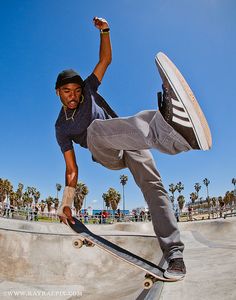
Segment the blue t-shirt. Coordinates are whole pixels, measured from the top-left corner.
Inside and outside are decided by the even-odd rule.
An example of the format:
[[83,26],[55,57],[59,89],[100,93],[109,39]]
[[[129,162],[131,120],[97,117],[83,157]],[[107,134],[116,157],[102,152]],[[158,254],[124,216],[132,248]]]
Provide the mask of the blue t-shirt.
[[[72,119],[66,120],[65,113],[63,107],[60,112],[55,125],[56,135],[57,141],[63,153],[66,151],[73,149],[73,142],[74,142],[87,149],[87,129],[94,119],[106,119],[117,116],[112,110],[106,102],[97,92],[100,82],[93,72],[84,82],[84,86],[83,91],[84,99],[82,103],[80,103]],[[67,109],[66,111],[68,119],[74,114],[74,110]]]

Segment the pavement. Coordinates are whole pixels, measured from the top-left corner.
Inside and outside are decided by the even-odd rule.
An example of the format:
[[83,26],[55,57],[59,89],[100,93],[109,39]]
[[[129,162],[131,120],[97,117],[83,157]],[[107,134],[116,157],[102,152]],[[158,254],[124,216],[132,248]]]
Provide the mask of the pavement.
[[[183,281],[172,283],[157,283],[154,288],[147,292],[143,290],[142,285],[144,274],[134,267],[118,260],[96,247],[75,249],[72,244],[76,236],[67,226],[56,223],[31,222],[0,218],[0,298],[4,300],[21,299],[49,299],[74,300],[78,299],[87,300],[113,299],[132,300],[150,299],[173,300],[198,299],[209,300],[213,299],[236,300],[236,218],[232,218],[180,223],[179,224],[182,239],[186,245],[184,255],[187,271],[187,276]],[[151,223],[117,223],[109,225],[88,225],[89,229],[134,253],[158,264],[162,256],[158,242],[154,234]]]

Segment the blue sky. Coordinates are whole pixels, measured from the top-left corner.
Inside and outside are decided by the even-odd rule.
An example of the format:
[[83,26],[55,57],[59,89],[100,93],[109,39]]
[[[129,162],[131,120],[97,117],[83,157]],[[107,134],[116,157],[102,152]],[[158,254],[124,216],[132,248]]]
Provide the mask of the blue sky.
[[[84,77],[89,75],[98,61],[99,33],[92,23],[93,16],[102,16],[110,22],[113,50],[113,61],[108,70],[99,91],[107,100],[120,116],[129,116],[146,109],[157,109],[156,93],[161,87],[161,81],[154,62],[154,58],[157,52],[162,51],[172,59],[184,75],[198,99],[211,127],[213,139],[213,149],[207,152],[194,151],[174,156],[165,155],[156,151],[152,151],[166,188],[171,183],[183,182],[185,186],[184,194],[188,202],[195,183],[200,182],[206,177],[211,181],[209,188],[210,196],[219,196],[232,189],[231,179],[236,176],[235,141],[235,121],[236,103],[235,99],[236,39],[236,2],[232,0],[201,0],[197,1],[181,0],[147,0],[92,1],[68,0],[13,0],[1,1],[0,20],[1,41],[0,56],[0,95],[1,107],[0,130],[1,141],[0,154],[0,177],[7,178],[16,186],[20,181],[26,186],[36,186],[40,191],[43,199],[49,195],[56,196],[55,183],[64,184],[64,160],[55,139],[54,124],[61,105],[55,94],[54,86],[57,73],[66,68],[74,68]],[[129,178],[126,188],[126,201],[128,209],[144,205],[144,201],[128,170],[112,171],[92,162],[88,151],[75,146],[79,168],[79,179],[88,185],[90,191],[86,202],[97,208],[102,206],[102,195],[110,186],[122,192],[119,180],[120,174],[126,174]],[[205,196],[205,189],[203,185],[199,196]]]

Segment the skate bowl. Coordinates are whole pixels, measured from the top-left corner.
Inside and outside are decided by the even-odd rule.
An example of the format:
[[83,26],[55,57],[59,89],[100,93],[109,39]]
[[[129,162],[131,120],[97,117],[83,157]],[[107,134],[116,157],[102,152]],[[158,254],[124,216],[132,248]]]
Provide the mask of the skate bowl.
[[[0,251],[1,255],[0,266],[0,290],[5,298],[0,299],[14,299],[7,292],[15,289],[26,294],[29,290],[42,295],[42,291],[51,291],[49,299],[54,299],[53,295],[60,292],[66,296],[60,296],[60,299],[71,299],[68,295],[73,296],[77,299],[134,299],[142,289],[142,284],[145,274],[136,268],[131,266],[124,262],[119,261],[110,255],[96,247],[84,247],[77,249],[73,247],[73,241],[77,236],[66,225],[57,223],[49,224],[38,222],[32,222],[6,219],[0,218]],[[156,263],[160,261],[162,254],[155,236],[153,233],[151,224],[147,224],[137,233],[138,226],[130,226],[128,232],[126,224],[116,224],[112,225],[87,225],[95,233],[105,236],[109,240],[134,253]],[[17,299],[21,299],[18,295]]]
[[185,244],[184,258],[187,269],[187,277],[182,281],[177,282],[173,285],[169,285],[165,284],[161,296],[161,300],[197,300],[201,299],[206,300],[220,300],[224,299],[231,300],[236,300],[236,270],[235,266],[236,262],[236,218],[233,218],[208,220],[204,221],[188,222],[180,224],[181,236]]
[[[76,249],[71,245],[76,236],[67,226],[58,223],[52,224],[14,220],[0,219],[0,293],[1,299],[7,300],[18,299],[31,299],[27,293],[31,293],[39,299],[74,299],[97,300],[103,299],[126,300],[142,299],[149,300],[196,300],[200,299],[213,300],[223,299],[232,300],[236,299],[236,270],[235,266],[236,260],[236,218],[232,218],[180,223],[179,224],[182,239],[185,244],[185,261],[187,269],[187,277],[182,281],[159,285],[160,292],[158,297],[150,292],[144,295],[142,285],[144,273],[125,263],[117,260],[97,247]],[[128,250],[157,264],[163,255],[153,231],[151,223],[144,223],[119,223],[108,225],[88,225],[90,230],[105,237],[111,241]],[[12,294],[12,292],[21,292],[22,296]],[[48,297],[44,297],[47,292]]]

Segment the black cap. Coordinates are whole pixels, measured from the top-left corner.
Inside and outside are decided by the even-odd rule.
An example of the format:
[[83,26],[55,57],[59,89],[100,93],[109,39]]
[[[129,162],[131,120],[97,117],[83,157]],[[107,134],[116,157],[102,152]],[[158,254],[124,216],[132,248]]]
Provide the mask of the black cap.
[[84,83],[82,78],[81,78],[79,74],[72,69],[67,69],[69,70],[65,70],[60,73],[59,74],[56,81],[55,89],[56,89],[66,84],[71,83],[76,83],[82,86],[83,88],[83,83]]

